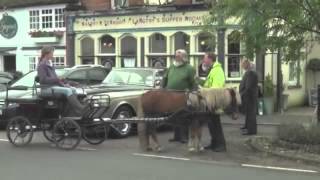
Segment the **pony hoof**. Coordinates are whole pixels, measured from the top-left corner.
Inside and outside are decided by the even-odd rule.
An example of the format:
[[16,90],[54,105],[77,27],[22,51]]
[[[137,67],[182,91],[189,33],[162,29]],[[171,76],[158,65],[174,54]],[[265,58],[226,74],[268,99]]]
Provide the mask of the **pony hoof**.
[[202,152],[203,152],[205,148],[202,146],[200,148],[199,146],[199,151]]
[[190,147],[189,150],[189,152],[195,152],[197,150],[193,147]]
[[159,146],[155,148],[155,151],[158,152],[162,152],[163,150],[164,149],[160,146]]
[[146,149],[147,152],[153,151],[154,150],[150,147],[149,147],[147,148]]

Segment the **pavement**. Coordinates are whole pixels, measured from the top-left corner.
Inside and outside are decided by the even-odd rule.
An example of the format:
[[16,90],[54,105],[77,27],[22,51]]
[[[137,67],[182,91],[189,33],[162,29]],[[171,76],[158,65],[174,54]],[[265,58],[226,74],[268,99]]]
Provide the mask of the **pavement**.
[[[314,113],[315,107],[312,107],[305,106],[301,107],[293,107],[282,113],[279,113],[275,112],[275,113],[271,115],[267,115],[257,116],[257,123],[260,125],[279,125],[283,123],[292,123],[296,122],[303,123],[309,123],[313,121],[316,117]],[[243,124],[243,121],[242,121],[245,118],[241,116],[240,121],[234,120],[232,120],[226,116],[223,116],[222,121],[225,124],[234,124],[236,125]]]
[[[208,151],[200,153],[188,153],[186,145],[178,143],[169,143],[168,140],[173,134],[169,131],[159,132],[159,138],[160,142],[164,147],[164,151],[160,153],[150,152],[146,153],[139,150],[138,140],[136,136],[131,136],[124,139],[108,139],[102,144],[98,146],[89,145],[82,141],[79,147],[73,151],[63,151],[54,147],[54,145],[47,142],[40,132],[35,134],[34,138],[31,144],[25,147],[19,148],[13,146],[6,141],[6,136],[4,131],[0,131],[0,180],[14,180],[18,179],[33,180],[41,179],[54,180],[75,179],[79,180],[86,179],[122,179],[143,180],[190,179],[223,179],[228,180],[237,178],[251,180],[268,179],[287,179],[294,180],[303,179],[308,180],[319,179],[320,173],[320,167],[311,165],[298,161],[286,159],[255,151],[246,143],[250,137],[241,135],[240,128],[244,122],[243,117],[237,121],[233,121],[224,116],[222,119],[224,131],[226,138],[228,151],[224,153],[219,153]],[[258,116],[258,136],[264,136],[271,137],[275,135],[277,131],[277,124],[284,122],[300,121],[308,122],[312,116],[312,108],[297,108],[299,109],[289,110],[283,114],[275,114],[272,116]],[[203,139],[204,144],[210,141],[207,128],[203,128]]]

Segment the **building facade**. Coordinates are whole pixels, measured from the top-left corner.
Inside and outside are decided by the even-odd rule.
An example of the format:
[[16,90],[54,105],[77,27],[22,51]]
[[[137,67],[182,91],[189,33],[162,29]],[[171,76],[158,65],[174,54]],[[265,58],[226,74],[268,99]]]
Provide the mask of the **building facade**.
[[54,63],[59,66],[65,65],[66,59],[65,22],[64,12],[68,2],[76,2],[73,0],[56,0],[52,1],[46,0],[37,0],[24,2],[16,0],[13,0],[5,4],[0,3],[0,7],[4,8],[0,12],[0,71],[20,71],[24,73],[34,70],[39,59],[40,53],[40,49],[45,45],[51,45],[55,47],[54,57],[55,55]]
[[[188,53],[190,63],[197,68],[205,52],[212,51],[219,54],[218,49],[216,46],[219,36],[217,32],[204,32],[203,21],[209,15],[208,8],[202,3],[194,1],[183,3],[185,1],[175,1],[179,4],[156,6],[140,6],[140,1],[126,1],[128,4],[117,5],[118,1],[109,0],[108,9],[103,11],[88,11],[81,13],[77,12],[68,16],[71,25],[69,31],[74,37],[74,56],[75,64],[99,64],[116,67],[151,67],[158,66],[167,67],[171,64],[177,49],[185,49]],[[223,49],[223,59],[218,59],[224,64],[227,80],[234,81],[241,80],[240,58],[243,54],[240,43],[232,39],[234,33],[239,33],[239,26],[231,24],[230,28],[223,31],[223,44],[226,46]],[[135,5],[130,9],[130,3]]]
[[[223,65],[228,86],[238,87],[243,74],[240,65],[241,57],[245,55],[245,47],[241,41],[234,39],[236,33],[241,33],[241,27],[235,23],[230,23],[223,29],[219,29],[214,32],[204,32],[203,20],[209,15],[208,7],[204,4],[205,0],[177,0],[173,1],[167,0],[160,1],[146,0],[82,0],[82,4],[87,9],[84,11],[78,11],[68,14],[67,22],[67,39],[71,41],[68,50],[68,60],[77,64],[101,64],[106,66],[119,67],[168,67],[173,61],[175,50],[180,49],[186,49],[188,53],[190,64],[198,68],[204,53],[208,51],[214,52],[218,55],[218,59]],[[305,66],[308,58],[307,53],[305,58],[289,64],[280,64],[285,88],[284,93],[288,95],[287,102],[289,106],[301,105],[305,103],[307,95]],[[278,56],[276,52],[268,52],[263,59],[263,62],[257,62],[257,70],[262,84],[266,75],[270,74],[276,86],[275,90],[281,87],[278,83]],[[280,100],[275,97],[275,102]],[[198,75],[202,75],[198,70]]]

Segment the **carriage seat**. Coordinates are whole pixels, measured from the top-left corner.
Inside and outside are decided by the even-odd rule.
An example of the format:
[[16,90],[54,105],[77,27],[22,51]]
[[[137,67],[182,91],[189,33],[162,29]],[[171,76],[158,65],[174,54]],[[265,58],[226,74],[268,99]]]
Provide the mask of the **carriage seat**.
[[[40,93],[42,92],[36,93],[39,99],[44,100],[51,101],[58,100],[62,101],[66,100],[66,96],[62,94],[54,94],[54,92],[53,90],[51,95],[43,95]],[[37,85],[40,81],[39,76],[35,76],[35,81],[34,86],[35,84],[35,89],[37,92],[37,88],[48,88],[51,86],[43,85]]]

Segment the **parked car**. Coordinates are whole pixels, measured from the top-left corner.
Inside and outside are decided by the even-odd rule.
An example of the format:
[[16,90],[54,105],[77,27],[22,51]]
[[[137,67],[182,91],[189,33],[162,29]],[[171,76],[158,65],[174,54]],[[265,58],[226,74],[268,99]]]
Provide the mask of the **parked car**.
[[[75,82],[79,83],[79,85],[84,87],[87,86],[95,85],[101,83],[105,78],[109,72],[109,70],[103,67],[83,67],[81,68],[68,68],[56,69],[56,72],[59,77],[66,80]],[[35,78],[37,74],[37,71],[31,71],[25,75],[20,79],[11,85],[9,86],[11,87],[22,86],[26,87],[30,87],[30,89],[26,90],[9,90],[8,95],[12,98],[34,98],[34,96],[33,92],[31,88],[34,84],[35,82]],[[4,102],[6,94],[6,91],[2,91],[1,93],[0,91],[0,125],[4,125],[7,123],[3,120],[7,118],[2,117],[2,113],[4,110]]]
[[14,78],[13,75],[7,72],[0,72],[0,91],[4,91],[5,90],[7,85],[10,84],[11,80],[12,82]]
[[[121,68],[117,69],[113,69],[101,84],[93,86],[86,90],[88,96],[95,94],[105,94],[109,95],[111,100],[110,106],[104,116],[107,118],[119,118],[130,117],[135,116],[138,109],[137,101],[141,94],[149,90],[159,88],[164,73],[164,69],[138,68]],[[127,136],[131,133],[135,126],[134,124],[126,123],[117,124],[111,124],[111,134],[121,138]]]

